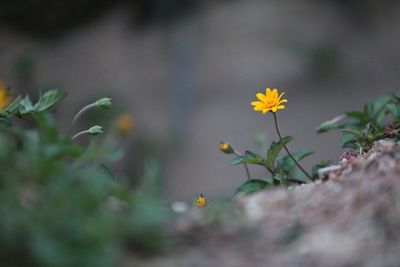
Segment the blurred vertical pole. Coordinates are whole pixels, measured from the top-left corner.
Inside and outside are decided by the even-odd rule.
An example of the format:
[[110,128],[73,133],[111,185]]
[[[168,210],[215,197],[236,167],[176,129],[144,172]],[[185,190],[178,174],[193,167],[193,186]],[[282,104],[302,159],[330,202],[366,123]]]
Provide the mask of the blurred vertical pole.
[[35,89],[36,84],[35,83],[35,62],[34,57],[32,51],[25,51],[17,56],[14,60],[13,65],[13,74],[16,80],[18,90],[22,90],[26,93],[33,92],[38,89]]
[[167,43],[170,66],[170,79],[169,83],[170,95],[170,130],[172,145],[176,148],[181,143],[190,125],[193,112],[195,84],[195,70],[196,54],[197,32],[197,14],[192,14],[177,20],[173,23],[169,24],[167,31],[168,45]]

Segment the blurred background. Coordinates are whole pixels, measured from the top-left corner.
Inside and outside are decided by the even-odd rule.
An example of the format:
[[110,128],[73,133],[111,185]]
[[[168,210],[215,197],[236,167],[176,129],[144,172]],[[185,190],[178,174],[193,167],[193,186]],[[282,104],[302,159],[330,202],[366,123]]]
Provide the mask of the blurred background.
[[[321,159],[336,162],[342,153],[337,132],[317,136],[314,129],[317,125],[346,111],[361,109],[364,103],[383,93],[397,91],[400,83],[400,65],[399,2],[392,0],[269,0],[213,0],[114,0],[3,0],[0,4],[0,78],[17,93],[31,93],[52,88],[61,88],[70,95],[57,111],[61,127],[67,129],[75,112],[98,96],[109,95],[113,100],[113,115],[101,116],[97,120],[113,119],[122,111],[133,115],[135,123],[133,134],[126,140],[127,157],[119,166],[134,184],[144,157],[157,157],[162,163],[163,189],[168,200],[190,200],[200,191],[210,198],[228,196],[246,179],[242,166],[229,166],[230,157],[221,153],[218,148],[220,140],[232,143],[240,152],[249,149],[262,154],[266,150],[256,145],[264,142],[269,143],[276,139],[272,118],[253,112],[250,103],[258,92],[270,87],[285,91],[289,101],[285,110],[279,112],[283,135],[293,135],[296,139],[289,145],[292,150],[308,148],[317,152],[304,163],[309,168]],[[263,169],[251,168],[253,176],[259,178],[267,176]]]

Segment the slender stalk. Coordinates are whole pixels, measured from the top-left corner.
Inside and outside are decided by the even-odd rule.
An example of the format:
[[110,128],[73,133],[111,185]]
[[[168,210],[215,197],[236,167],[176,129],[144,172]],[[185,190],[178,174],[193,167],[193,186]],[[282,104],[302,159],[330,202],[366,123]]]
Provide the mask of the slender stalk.
[[92,108],[97,106],[97,104],[95,103],[91,103],[93,104],[90,104],[82,108],[74,117],[71,123],[71,126],[76,123],[76,122],[83,113]]
[[89,130],[87,130],[79,132],[72,137],[72,141],[73,140],[82,135],[90,133],[89,132]]
[[247,165],[248,164],[244,164],[245,172],[246,170],[247,180],[251,180],[249,169]]
[[[285,144],[284,148],[287,153],[289,156],[301,171],[311,180],[313,180],[312,178],[304,169],[297,161],[292,154],[291,154],[286,145]],[[272,112],[274,120],[275,126],[279,139],[281,140],[283,139],[281,134],[280,131],[276,114],[275,112]]]
[[[243,164],[246,172],[247,179],[248,181],[251,180],[250,172],[247,164],[245,163]],[[243,155],[234,149],[234,154],[236,154],[237,156],[241,156]]]

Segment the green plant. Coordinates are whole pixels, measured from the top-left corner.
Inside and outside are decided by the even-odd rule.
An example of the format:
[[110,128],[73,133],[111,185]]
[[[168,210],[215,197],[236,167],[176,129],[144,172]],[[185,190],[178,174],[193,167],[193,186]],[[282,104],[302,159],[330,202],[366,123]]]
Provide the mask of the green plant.
[[[269,187],[278,185],[283,186],[290,186],[290,185],[310,182],[314,179],[298,162],[314,152],[307,150],[298,151],[293,153],[288,150],[287,146],[294,138],[290,136],[283,137],[280,130],[276,113],[278,110],[286,108],[283,104],[288,101],[282,98],[284,93],[278,95],[277,89],[272,90],[267,87],[266,94],[258,93],[257,97],[259,101],[255,101],[251,103],[254,107],[254,111],[261,111],[264,115],[268,112],[272,113],[274,121],[274,125],[279,139],[277,142],[272,142],[268,149],[266,157],[257,154],[250,151],[246,151],[242,154],[236,150],[233,146],[222,141],[220,145],[220,150],[227,154],[234,154],[237,156],[230,162],[233,165],[243,164],[245,167],[248,180],[236,190],[235,194],[249,194]],[[252,179],[247,164],[258,165],[263,167],[268,171],[270,175],[264,179]],[[282,150],[285,150],[287,155],[283,156],[279,156]]]
[[[153,161],[146,167],[143,181],[137,190],[132,190],[119,179],[117,174],[112,171],[111,164],[123,154],[114,142],[106,142],[97,137],[92,138],[86,147],[77,144],[70,134],[61,132],[51,111],[67,94],[59,90],[50,90],[39,97],[34,103],[29,96],[18,97],[0,112],[0,266],[115,266],[122,251],[131,248],[150,252],[162,249],[165,222],[168,218],[168,213],[159,192],[155,190],[159,176],[157,163]],[[98,126],[88,134],[100,133]]]
[[388,137],[399,141],[400,113],[400,93],[393,93],[391,94],[385,94],[380,96],[375,100],[369,103],[365,104],[362,111],[351,111],[323,123],[316,129],[318,133],[323,133],[333,129],[338,129],[341,133],[341,142],[343,147],[357,150],[361,153],[369,150],[374,141]]

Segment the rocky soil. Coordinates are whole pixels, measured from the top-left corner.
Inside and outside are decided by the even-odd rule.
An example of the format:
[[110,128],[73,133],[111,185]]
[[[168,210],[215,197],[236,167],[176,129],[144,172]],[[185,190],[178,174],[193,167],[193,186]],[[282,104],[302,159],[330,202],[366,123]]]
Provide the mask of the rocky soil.
[[184,245],[179,249],[168,252],[159,257],[139,262],[135,259],[130,262],[144,266],[290,266],[323,266],[327,267],[346,266],[365,266],[372,267],[399,266],[400,254],[400,145],[390,141],[380,140],[367,154],[357,157],[351,157],[342,161],[336,170],[326,173],[324,180],[290,189],[279,189],[268,190],[238,199],[233,210],[227,207],[212,208],[212,203],[204,209],[194,209],[178,220],[175,226],[184,238]]

